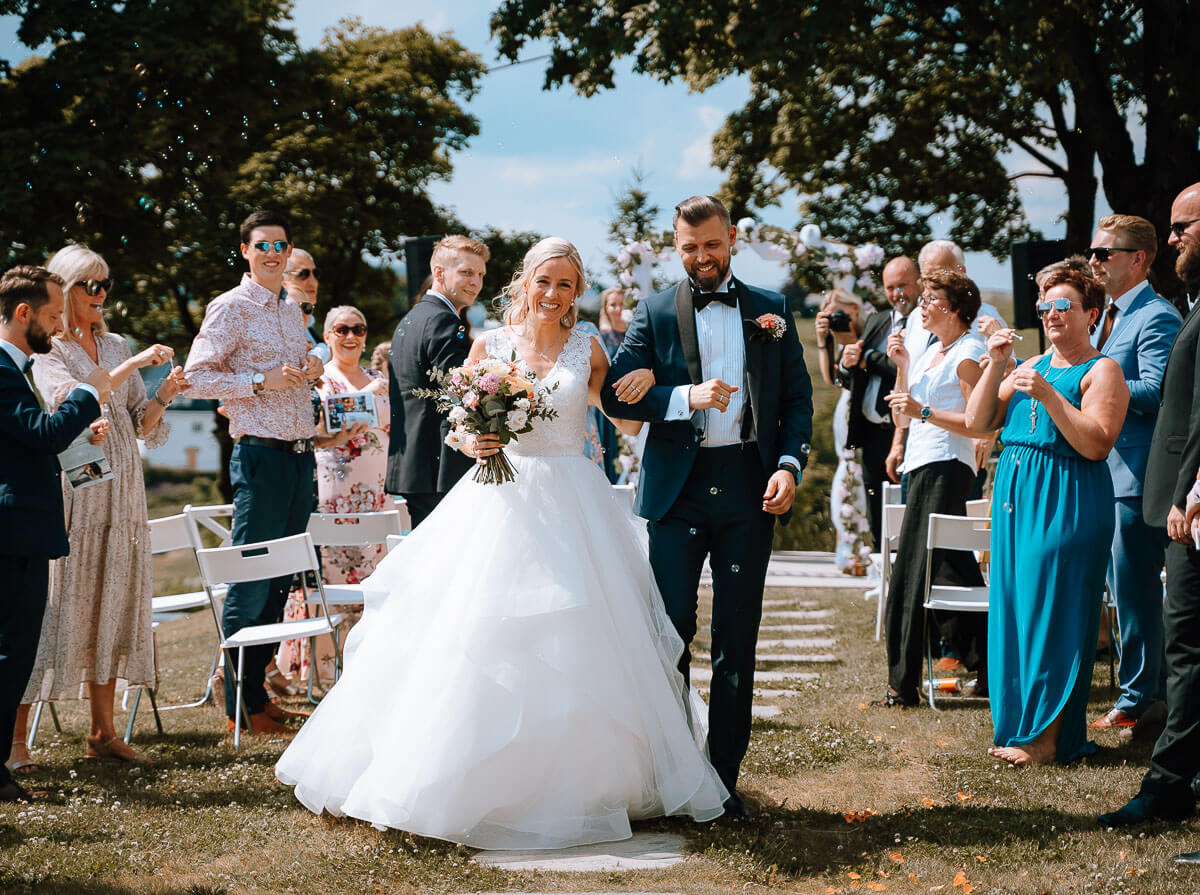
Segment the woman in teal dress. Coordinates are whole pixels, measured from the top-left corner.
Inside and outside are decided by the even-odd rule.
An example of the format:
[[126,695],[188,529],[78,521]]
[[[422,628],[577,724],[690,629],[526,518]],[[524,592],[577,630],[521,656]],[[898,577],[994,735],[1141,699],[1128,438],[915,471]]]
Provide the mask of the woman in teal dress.
[[1105,577],[1113,529],[1113,487],[1105,460],[1119,433],[1130,397],[1119,366],[1092,347],[1089,336],[1101,314],[1104,290],[1088,276],[1068,269],[1049,276],[1037,307],[1052,349],[1005,375],[1013,349],[1013,330],[1000,330],[987,341],[989,362],[968,404],[967,425],[977,431],[990,431],[1004,421],[1001,454],[992,497],[992,534],[988,629],[989,689],[995,735],[990,754],[1018,765],[1069,762],[1096,749],[1087,741],[1085,712],[1090,688]]

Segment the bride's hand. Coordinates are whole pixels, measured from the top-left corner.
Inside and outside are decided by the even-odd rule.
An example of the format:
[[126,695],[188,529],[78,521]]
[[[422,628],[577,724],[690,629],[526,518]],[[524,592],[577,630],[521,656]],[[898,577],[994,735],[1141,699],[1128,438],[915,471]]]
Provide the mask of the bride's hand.
[[469,452],[475,456],[478,464],[483,465],[487,457],[498,453],[501,448],[499,436],[495,434],[484,434],[476,436],[468,442]]
[[616,397],[622,402],[631,404],[638,403],[655,383],[655,377],[651,370],[644,368],[640,368],[624,375],[613,384],[613,388],[616,393]]

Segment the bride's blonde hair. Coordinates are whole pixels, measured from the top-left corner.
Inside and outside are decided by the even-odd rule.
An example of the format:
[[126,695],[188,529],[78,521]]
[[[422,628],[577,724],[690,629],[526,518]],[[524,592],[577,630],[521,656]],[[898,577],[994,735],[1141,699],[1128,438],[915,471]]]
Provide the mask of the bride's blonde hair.
[[504,323],[510,326],[520,325],[529,315],[528,285],[534,274],[545,262],[558,258],[566,258],[574,269],[576,276],[575,300],[559,320],[564,327],[572,328],[578,320],[578,298],[588,286],[586,275],[578,250],[567,240],[557,237],[547,237],[529,249],[510,283],[502,292],[500,298]]

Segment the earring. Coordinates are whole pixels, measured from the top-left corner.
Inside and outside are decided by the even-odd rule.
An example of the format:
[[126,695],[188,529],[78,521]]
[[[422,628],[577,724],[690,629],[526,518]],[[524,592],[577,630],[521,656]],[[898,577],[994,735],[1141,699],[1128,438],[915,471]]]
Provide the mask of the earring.
[[1097,329],[1097,325],[1094,323],[1089,325],[1089,334],[1093,334],[1095,333]]

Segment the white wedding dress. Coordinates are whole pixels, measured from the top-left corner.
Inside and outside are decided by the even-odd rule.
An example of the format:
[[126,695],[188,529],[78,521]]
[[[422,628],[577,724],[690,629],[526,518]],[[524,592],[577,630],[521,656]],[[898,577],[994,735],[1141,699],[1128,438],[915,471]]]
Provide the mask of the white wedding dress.
[[[629,838],[631,819],[678,814],[706,821],[719,816],[728,794],[705,756],[700,725],[704,703],[690,704],[676,665],[683,646],[663,607],[649,567],[645,535],[597,466],[583,455],[591,340],[575,329],[545,383],[552,387],[557,419],[544,421],[505,449],[518,473],[515,483],[478,485],[468,472],[421,525],[383,560],[363,587],[386,594],[379,609],[369,611],[348,636],[345,672],[283,754],[275,771],[307,808],[488,849],[544,849]],[[508,360],[514,349],[501,328],[487,334],[488,354]]]

